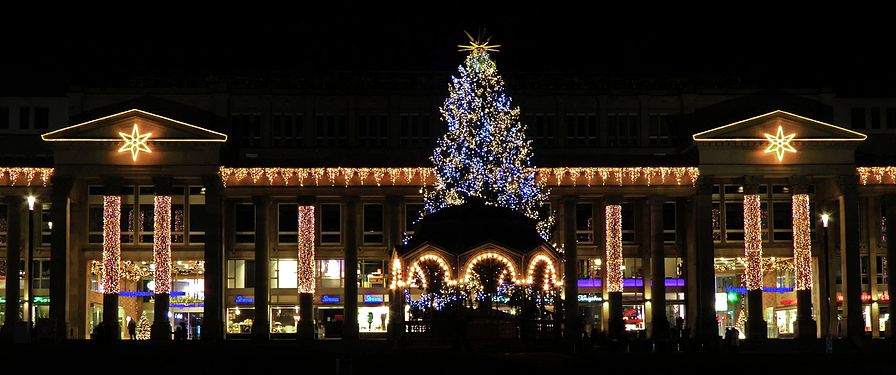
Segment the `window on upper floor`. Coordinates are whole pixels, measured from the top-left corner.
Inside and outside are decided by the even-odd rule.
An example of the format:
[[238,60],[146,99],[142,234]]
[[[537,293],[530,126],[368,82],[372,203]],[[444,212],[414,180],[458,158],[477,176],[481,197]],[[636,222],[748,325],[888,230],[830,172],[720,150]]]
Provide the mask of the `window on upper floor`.
[[423,211],[424,205],[420,203],[405,203],[405,226],[404,230],[405,234],[409,235],[413,235],[414,231],[414,224],[419,220],[421,216],[421,212]]
[[23,106],[19,108],[19,125],[20,129],[29,129],[31,126],[31,108]]
[[384,114],[363,114],[358,116],[357,120],[358,132],[358,140],[360,145],[366,146],[383,147],[388,145],[388,115]]
[[870,113],[870,129],[881,129],[881,107],[872,107],[869,109]]
[[49,125],[49,107],[34,107],[34,129],[48,129]]
[[623,243],[634,243],[636,238],[635,227],[634,209],[634,205],[630,203],[623,203],[621,206],[621,226],[622,228],[621,239]]
[[636,146],[640,145],[640,123],[638,114],[633,112],[613,112],[607,114],[608,124],[608,146]]
[[363,244],[382,244],[384,241],[384,228],[383,205],[378,203],[365,203],[363,206]]
[[556,144],[556,130],[554,122],[555,118],[554,114],[542,113],[531,113],[524,116],[524,123],[527,127],[530,138],[536,146],[548,146]]
[[341,205],[337,203],[333,203],[329,204],[320,204],[321,218],[321,223],[320,227],[321,235],[321,239],[320,243],[323,245],[338,245],[342,243],[341,239]]
[[235,206],[234,228],[235,232],[235,242],[239,244],[255,244],[255,206],[251,203],[237,203]]
[[293,203],[280,203],[278,206],[278,244],[296,244],[298,240],[298,205]]
[[[885,111],[886,120],[886,128],[889,129],[896,129],[896,107],[887,107]],[[0,113],[1,116],[3,114],[1,113]]]
[[576,237],[578,243],[593,243],[593,209],[591,203],[577,203],[575,207]]
[[594,113],[568,113],[566,117],[567,133],[567,141],[569,145],[591,146],[595,146],[599,144],[599,124],[597,115]]
[[676,202],[665,202],[663,206],[663,232],[664,242],[669,243],[674,243],[677,238],[677,213],[676,211],[677,207]]
[[315,115],[315,146],[319,147],[336,146],[345,146],[348,142],[346,127],[347,120],[345,114],[334,114],[320,113]]
[[416,113],[401,113],[399,121],[400,125],[399,132],[399,144],[402,146],[426,146],[430,145],[430,119],[428,114]]
[[10,121],[10,114],[9,107],[4,106],[0,106],[0,129],[9,129]]
[[304,138],[304,115],[300,113],[274,113],[271,118],[271,137],[273,147],[294,147],[301,146]]
[[866,129],[866,112],[864,107],[854,107],[851,110],[850,120],[851,118],[851,124],[854,129]]
[[672,144],[672,135],[671,128],[668,121],[668,113],[649,113],[649,142],[651,146],[663,146]]
[[231,115],[231,124],[234,137],[240,147],[259,147],[262,145],[261,126],[261,113],[235,113]]

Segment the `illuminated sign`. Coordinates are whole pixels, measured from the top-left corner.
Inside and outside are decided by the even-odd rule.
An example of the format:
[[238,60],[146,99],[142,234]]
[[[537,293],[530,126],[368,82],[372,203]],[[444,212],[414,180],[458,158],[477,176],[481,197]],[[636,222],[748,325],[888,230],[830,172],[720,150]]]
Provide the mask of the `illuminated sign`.
[[776,136],[766,133],[764,134],[765,138],[769,141],[769,145],[764,152],[766,153],[775,152],[779,161],[782,161],[785,152],[796,152],[797,150],[790,144],[796,134],[794,133],[784,136],[783,127],[779,125]]
[[133,161],[135,162],[140,151],[148,153],[152,152],[148,146],[147,142],[152,133],[139,134],[138,126],[135,122],[131,135],[123,132],[118,132],[125,144],[119,148],[118,152],[131,151]]
[[235,296],[235,302],[238,304],[250,304],[254,303],[254,297]]
[[324,303],[331,304],[340,303],[341,301],[341,296],[335,295],[326,295],[326,294],[321,296],[321,302]]
[[[763,292],[772,293],[785,293],[792,292],[793,288],[766,287],[765,287],[761,287]],[[726,292],[731,293],[747,294],[747,289],[744,287],[736,287],[728,286],[726,288]]]
[[174,308],[191,308],[204,307],[204,303],[200,302],[198,303],[171,303],[170,302],[169,307]]
[[365,294],[363,298],[363,302],[366,304],[372,304],[383,303],[385,299],[383,294]]
[[[121,291],[119,294],[120,297],[150,297],[154,295],[153,292],[145,291]],[[186,296],[184,291],[172,291],[169,295],[172,297]]]
[[602,302],[603,300],[602,296],[591,294],[578,294],[577,299],[580,302]]
[[50,302],[50,297],[42,296],[34,296],[33,298],[33,302],[36,304],[49,304]]

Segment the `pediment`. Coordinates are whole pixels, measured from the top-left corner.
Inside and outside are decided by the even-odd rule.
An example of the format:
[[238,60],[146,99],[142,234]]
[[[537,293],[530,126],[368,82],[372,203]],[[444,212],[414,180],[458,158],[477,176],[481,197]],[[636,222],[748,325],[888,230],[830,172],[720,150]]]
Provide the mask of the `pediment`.
[[41,139],[52,142],[71,142],[96,141],[119,142],[123,141],[122,134],[132,134],[136,126],[140,134],[150,134],[147,140],[148,143],[162,142],[223,142],[227,141],[227,135],[197,126],[138,109],[133,109],[123,112],[77,124],[43,134]]
[[857,142],[865,140],[867,136],[861,133],[823,122],[787,112],[778,110],[692,135],[695,142],[710,142],[714,141],[731,142],[742,141],[746,142],[767,141],[766,135],[777,135],[779,127],[785,135],[794,135],[793,142],[840,141],[852,141]]

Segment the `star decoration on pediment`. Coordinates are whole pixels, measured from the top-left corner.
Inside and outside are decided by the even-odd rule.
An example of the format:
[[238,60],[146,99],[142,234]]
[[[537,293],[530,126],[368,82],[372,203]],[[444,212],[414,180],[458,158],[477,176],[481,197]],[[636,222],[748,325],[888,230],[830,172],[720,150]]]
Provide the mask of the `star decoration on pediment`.
[[779,161],[782,161],[784,156],[785,152],[794,152],[798,151],[791,145],[791,142],[795,136],[795,133],[791,134],[785,136],[783,130],[782,126],[779,126],[776,135],[764,134],[769,143],[768,147],[763,151],[766,153],[775,152]]
[[135,122],[131,135],[120,131],[119,134],[124,142],[124,145],[119,148],[118,152],[131,151],[133,161],[136,161],[140,151],[150,153],[152,152],[148,146],[147,142],[152,133],[148,133],[140,134],[139,131],[138,126]]

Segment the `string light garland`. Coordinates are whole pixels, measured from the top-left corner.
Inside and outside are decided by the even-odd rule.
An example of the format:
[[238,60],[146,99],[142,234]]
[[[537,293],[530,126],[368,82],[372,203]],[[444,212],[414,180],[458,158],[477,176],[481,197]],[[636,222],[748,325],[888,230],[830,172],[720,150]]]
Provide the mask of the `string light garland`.
[[[150,265],[139,263],[132,261],[121,261],[119,268],[120,279],[137,282],[146,278],[154,275]],[[172,276],[202,276],[204,273],[204,261],[178,261],[176,267],[172,267],[171,272]],[[90,274],[94,276],[102,275],[103,271],[103,263],[99,261],[91,261],[90,266]]]
[[[763,276],[773,271],[788,272],[794,272],[795,266],[794,268],[793,258],[768,257],[762,259],[762,264]],[[726,272],[746,269],[747,260],[743,257],[738,257],[734,258],[717,258],[714,267],[715,272]]]
[[171,196],[155,196],[154,201],[154,262],[155,266],[153,271],[155,284],[155,293],[162,294],[169,294],[171,286],[171,236],[170,232],[171,224]]
[[884,167],[857,167],[856,170],[860,178],[860,182],[862,185],[873,184],[896,184],[896,167],[892,166],[888,166]]
[[796,284],[795,286],[797,290],[806,290],[812,288],[811,251],[810,210],[809,194],[795,194],[792,196],[794,260]]
[[505,267],[502,273],[499,277],[501,280],[498,284],[500,285],[503,278],[509,274],[511,282],[518,283],[516,270],[511,261],[499,253],[493,252],[485,252],[478,255],[468,262],[467,266],[465,268],[463,280],[469,283],[475,278],[476,273],[474,270],[475,266],[481,262],[487,260],[496,260],[502,263]]
[[529,264],[527,282],[529,284],[533,284],[534,282],[535,273],[539,264],[544,264],[544,278],[542,288],[545,290],[549,290],[556,283],[557,277],[557,272],[552,259],[542,253],[532,258]]
[[38,177],[41,182],[42,186],[46,187],[49,183],[50,179],[54,172],[53,168],[12,167],[0,167],[0,182],[9,186],[16,186],[17,183],[21,185],[30,186],[34,183],[35,177]]
[[405,284],[408,285],[413,285],[418,276],[424,289],[428,288],[428,281],[422,265],[429,262],[437,264],[442,270],[444,274],[444,281],[446,285],[453,285],[454,283],[451,276],[451,268],[443,258],[435,254],[424,254],[415,260],[408,268],[408,278]]
[[746,265],[745,276],[745,285],[748,290],[761,290],[762,286],[762,240],[761,236],[762,230],[761,226],[762,222],[761,212],[760,197],[758,194],[746,194],[744,197],[744,238]]
[[392,279],[390,285],[390,289],[403,288],[405,284],[402,278],[402,267],[401,260],[396,256],[392,261],[391,269],[391,273]]
[[622,262],[623,261],[621,231],[622,233],[622,223],[621,205],[607,205],[605,210],[606,228],[606,258],[607,292],[623,292],[623,285]]
[[312,205],[298,207],[298,245],[297,284],[299,293],[315,293],[314,263],[315,257],[315,207]]
[[104,196],[103,199],[103,270],[102,277],[104,294],[118,294],[120,290],[119,281],[121,241],[120,225],[121,213],[121,196]]
[[552,181],[558,186],[565,185],[577,186],[581,184],[591,187],[597,183],[599,178],[600,185],[615,184],[620,186],[627,185],[681,185],[685,183],[694,187],[700,175],[698,167],[627,167],[623,168],[601,167],[560,167],[558,168],[542,168],[537,170],[538,179],[546,182]]

